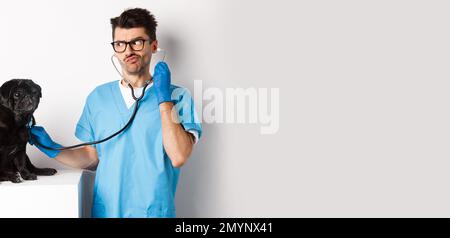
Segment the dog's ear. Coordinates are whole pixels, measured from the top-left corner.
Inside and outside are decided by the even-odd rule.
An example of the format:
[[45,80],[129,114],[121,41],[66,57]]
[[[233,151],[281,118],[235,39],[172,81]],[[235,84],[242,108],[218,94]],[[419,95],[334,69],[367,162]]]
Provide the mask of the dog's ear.
[[35,84],[37,89],[38,89],[39,94],[39,98],[43,97],[42,96],[42,91],[41,87],[37,84]]
[[13,88],[17,83],[15,80],[10,80],[3,84],[0,88],[0,101],[1,105],[6,106],[4,107],[10,108],[11,101],[10,99]]
[[32,81],[33,80],[28,79],[24,79],[20,82],[24,83],[31,88],[34,93],[36,90],[39,97],[40,99],[42,96],[42,90],[40,86]]
[[7,106],[8,103],[6,102],[9,100],[10,90],[10,84],[9,82],[5,82],[0,88],[0,101],[1,105],[6,106]]

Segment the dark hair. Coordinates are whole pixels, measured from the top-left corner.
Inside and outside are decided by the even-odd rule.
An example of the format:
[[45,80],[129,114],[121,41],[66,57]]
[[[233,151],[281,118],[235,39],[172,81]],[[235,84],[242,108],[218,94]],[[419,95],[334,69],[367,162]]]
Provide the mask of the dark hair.
[[140,8],[135,8],[131,9],[126,9],[121,15],[110,20],[112,27],[112,36],[114,40],[115,29],[118,27],[127,29],[140,27],[144,27],[146,34],[150,37],[151,41],[156,40],[156,32],[157,22],[152,14],[148,10]]

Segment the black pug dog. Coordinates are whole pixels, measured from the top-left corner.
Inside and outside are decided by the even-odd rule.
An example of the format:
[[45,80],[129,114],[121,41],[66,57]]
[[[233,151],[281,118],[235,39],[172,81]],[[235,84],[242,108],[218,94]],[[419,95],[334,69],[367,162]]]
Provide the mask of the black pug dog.
[[14,183],[22,182],[21,177],[25,180],[36,180],[38,175],[53,175],[58,171],[50,168],[36,168],[31,162],[26,153],[26,147],[29,137],[29,132],[27,126],[30,122],[33,114],[37,108],[41,97],[41,88],[31,80],[23,79],[13,79],[3,84],[0,88],[0,181],[10,181]]

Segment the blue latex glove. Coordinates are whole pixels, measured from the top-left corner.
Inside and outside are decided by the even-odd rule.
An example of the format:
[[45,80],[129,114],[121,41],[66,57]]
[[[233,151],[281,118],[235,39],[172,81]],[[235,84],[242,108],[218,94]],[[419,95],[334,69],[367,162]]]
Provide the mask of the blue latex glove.
[[158,104],[160,104],[164,102],[170,102],[171,100],[171,94],[170,90],[171,80],[171,74],[168,65],[164,62],[158,62],[155,68],[153,79],[153,86],[155,87],[156,95],[158,100]]
[[54,158],[62,151],[58,150],[54,150],[46,149],[42,147],[37,144],[33,143],[34,140],[45,146],[52,148],[58,148],[63,147],[59,144],[54,142],[51,138],[47,133],[43,127],[37,126],[32,126],[30,130],[31,135],[30,136],[29,142],[31,145],[35,145],[38,149],[51,158]]

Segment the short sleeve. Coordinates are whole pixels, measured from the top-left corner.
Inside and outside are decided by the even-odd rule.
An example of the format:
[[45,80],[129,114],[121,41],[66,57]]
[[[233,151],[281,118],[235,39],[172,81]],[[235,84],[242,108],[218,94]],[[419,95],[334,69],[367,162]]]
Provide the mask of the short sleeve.
[[94,141],[95,136],[93,131],[91,117],[91,113],[89,104],[89,100],[86,100],[86,102],[82,113],[77,124],[75,132],[75,136],[80,140],[84,142],[89,142]]
[[196,131],[198,134],[198,138],[200,138],[202,134],[202,130],[201,123],[197,115],[195,105],[190,93],[186,88],[180,88],[175,88],[172,92],[172,98],[175,102],[175,107],[178,113],[179,120],[183,127],[187,131]]
[[186,132],[189,132],[192,136],[193,134],[194,140],[194,144],[197,144],[199,139],[199,135],[198,131],[194,130],[189,130]]

